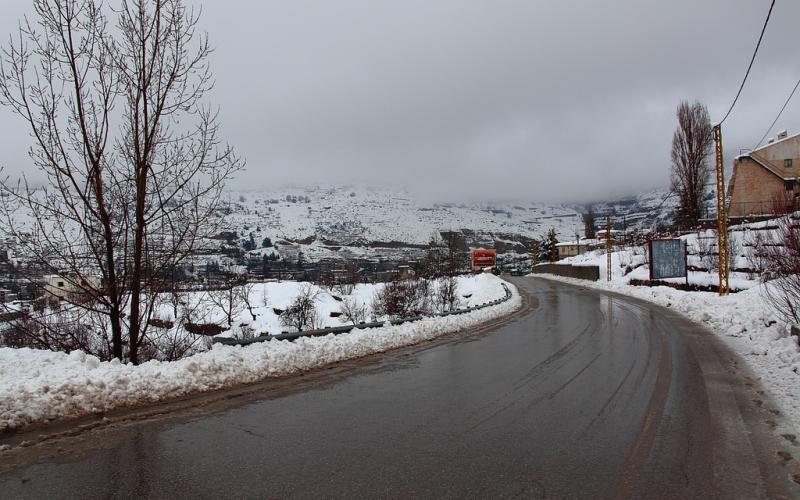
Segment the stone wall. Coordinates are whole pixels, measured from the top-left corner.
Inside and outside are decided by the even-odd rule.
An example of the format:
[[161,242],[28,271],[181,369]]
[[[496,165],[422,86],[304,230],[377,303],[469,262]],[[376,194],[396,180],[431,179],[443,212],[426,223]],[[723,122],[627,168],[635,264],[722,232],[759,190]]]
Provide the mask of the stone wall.
[[533,267],[532,272],[534,274],[552,274],[562,276],[595,281],[599,280],[599,266],[575,266],[564,264],[540,264]]

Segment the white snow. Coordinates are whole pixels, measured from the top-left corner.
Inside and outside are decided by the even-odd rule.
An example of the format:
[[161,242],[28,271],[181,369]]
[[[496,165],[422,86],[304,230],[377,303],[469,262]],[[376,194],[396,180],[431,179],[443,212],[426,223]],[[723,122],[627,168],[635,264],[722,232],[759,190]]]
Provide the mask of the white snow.
[[[70,354],[26,349],[0,348],[0,430],[20,428],[33,423],[108,411],[115,408],[159,401],[188,394],[213,390],[306,370],[342,360],[359,357],[421,342],[444,334],[456,332],[511,313],[521,305],[520,295],[511,284],[512,298],[495,306],[459,315],[426,318],[416,322],[372,329],[356,330],[346,334],[301,338],[293,342],[272,340],[243,347],[216,345],[211,350],[174,362],[151,361],[136,366],[116,361],[102,362],[97,358],[78,351]],[[505,296],[501,280],[493,275],[484,274],[460,283],[461,293],[472,293],[467,306]],[[291,293],[280,296],[275,291],[271,299],[281,304]]]

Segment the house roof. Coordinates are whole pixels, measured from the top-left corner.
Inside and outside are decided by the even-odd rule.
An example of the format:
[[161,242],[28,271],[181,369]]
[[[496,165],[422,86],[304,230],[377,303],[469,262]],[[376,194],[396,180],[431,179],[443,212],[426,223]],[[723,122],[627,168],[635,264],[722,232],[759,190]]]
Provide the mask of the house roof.
[[[800,133],[798,133],[768,144],[737,157],[737,159],[745,157],[751,159],[775,175],[784,180],[798,180],[800,177],[800,161],[796,162],[791,168],[787,168],[784,163],[784,159],[768,159],[769,150],[787,141],[797,140],[800,145]],[[790,158],[800,158],[800,146],[798,146],[797,155],[793,154]]]
[[780,143],[794,139],[800,137],[800,133],[795,133],[797,134],[789,135],[786,137],[764,145],[751,151],[752,152],[758,152],[766,150],[771,148]]

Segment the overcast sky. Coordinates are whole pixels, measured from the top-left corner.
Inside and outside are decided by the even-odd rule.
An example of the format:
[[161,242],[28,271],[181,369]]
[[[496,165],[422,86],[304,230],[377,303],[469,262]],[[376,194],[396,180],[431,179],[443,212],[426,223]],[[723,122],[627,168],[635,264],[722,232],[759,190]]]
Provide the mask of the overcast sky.
[[[285,184],[400,183],[446,198],[481,195],[486,198],[560,199],[600,198],[668,185],[670,141],[676,123],[673,110],[681,99],[697,99],[708,105],[712,120],[720,120],[738,89],[769,5],[769,0],[616,0],[612,1],[400,0],[215,0],[203,2],[202,24],[216,49],[211,61],[217,84],[209,99],[220,107],[224,136],[248,160],[248,170],[232,184],[237,188],[274,188]],[[728,163],[740,149],[754,146],[769,125],[800,76],[797,23],[800,18],[800,1],[778,0],[754,68],[737,107],[723,128]],[[25,168],[28,135],[17,117],[0,108],[0,131],[3,135],[0,163],[13,173]],[[3,0],[0,10],[0,28],[7,35],[30,9],[29,0]],[[775,128],[800,133],[800,95],[796,96]]]

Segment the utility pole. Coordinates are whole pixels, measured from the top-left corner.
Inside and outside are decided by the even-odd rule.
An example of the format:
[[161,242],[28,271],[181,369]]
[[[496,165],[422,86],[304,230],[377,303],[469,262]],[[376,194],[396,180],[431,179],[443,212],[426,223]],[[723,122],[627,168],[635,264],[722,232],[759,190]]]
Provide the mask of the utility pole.
[[606,242],[607,260],[607,281],[611,282],[612,276],[612,270],[611,272],[612,262],[611,252],[612,248],[611,229],[612,228],[610,215],[608,215],[607,218]]
[[718,273],[719,281],[719,296],[729,295],[729,252],[726,199],[724,171],[724,162],[721,129],[721,125],[717,124],[713,129],[715,145],[716,171],[717,207],[718,253],[719,269]]
[[533,272],[533,268],[536,264],[538,259],[538,244],[536,240],[532,238],[531,243],[531,272]]

